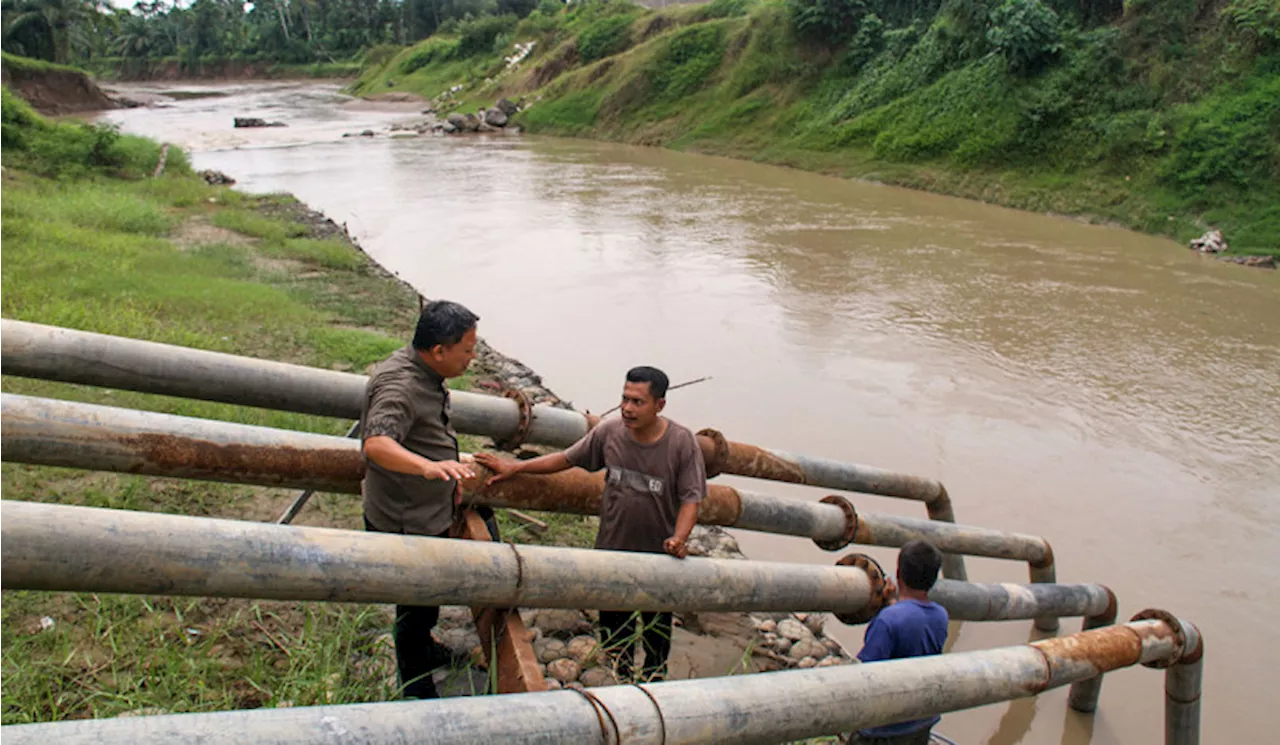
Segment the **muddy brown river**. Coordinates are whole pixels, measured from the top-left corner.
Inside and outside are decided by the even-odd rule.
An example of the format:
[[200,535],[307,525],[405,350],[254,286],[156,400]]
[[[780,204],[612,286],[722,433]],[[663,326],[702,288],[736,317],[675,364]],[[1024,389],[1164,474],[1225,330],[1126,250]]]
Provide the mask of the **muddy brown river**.
[[[196,165],[226,171],[248,191],[288,191],[347,226],[373,257],[430,296],[459,300],[481,314],[481,335],[539,371],[554,390],[580,407],[600,412],[615,404],[624,370],[637,363],[662,366],[675,382],[709,375],[713,380],[671,394],[667,414],[692,427],[716,426],[733,439],[935,477],[947,484],[960,522],[1042,535],[1054,545],[1060,582],[1102,582],[1116,591],[1125,618],[1148,606],[1167,609],[1198,624],[1206,637],[1204,743],[1272,742],[1280,652],[1272,636],[1280,604],[1280,274],[1207,260],[1168,240],[965,201],[723,159],[581,141],[505,136],[391,138],[384,133],[413,109],[353,102],[330,84],[198,85],[228,95],[108,114],[126,129],[190,147]],[[1140,667],[1108,675],[1095,717],[1069,712],[1065,688],[1031,699],[946,715],[937,730],[966,745],[1153,743],[1162,739],[1163,676]],[[753,558],[828,563],[835,558],[802,539],[738,532],[744,551]],[[1030,622],[952,625],[953,651],[1021,643],[1035,637]],[[982,581],[1027,581],[1023,564],[969,558],[970,577]],[[860,495],[856,505],[923,516],[920,504]],[[234,115],[283,120],[287,129],[232,130]],[[818,500],[821,491],[754,482],[755,489]],[[856,651],[861,631],[847,627],[835,634]],[[383,133],[373,138],[341,138],[367,127]],[[871,551],[892,563],[894,550]]]

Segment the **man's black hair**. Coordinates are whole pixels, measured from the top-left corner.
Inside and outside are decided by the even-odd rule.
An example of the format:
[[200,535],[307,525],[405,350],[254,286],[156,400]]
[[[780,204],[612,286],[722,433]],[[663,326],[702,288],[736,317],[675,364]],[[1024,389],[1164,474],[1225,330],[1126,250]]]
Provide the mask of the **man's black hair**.
[[455,302],[439,300],[427,303],[422,310],[411,345],[416,349],[426,351],[438,345],[450,345],[458,343],[467,332],[476,327],[479,317],[467,308]]
[[650,395],[656,400],[664,399],[669,386],[669,379],[664,372],[654,367],[646,366],[639,366],[627,371],[626,382],[631,383],[648,383]]
[[932,543],[922,540],[912,540],[903,545],[899,553],[898,567],[902,582],[908,587],[918,590],[927,591],[934,587],[943,559],[942,554]]

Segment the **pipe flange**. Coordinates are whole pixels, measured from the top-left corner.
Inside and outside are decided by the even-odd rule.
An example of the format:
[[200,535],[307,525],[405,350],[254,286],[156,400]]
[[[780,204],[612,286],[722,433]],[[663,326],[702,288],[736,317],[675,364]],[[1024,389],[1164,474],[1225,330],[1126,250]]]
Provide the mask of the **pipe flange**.
[[720,431],[710,428],[706,428],[697,432],[697,436],[706,437],[714,443],[714,453],[712,458],[705,461],[706,478],[711,478],[722,474],[730,456],[730,450],[729,443]]
[[840,550],[853,542],[858,528],[858,518],[855,507],[844,497],[837,495],[830,495],[821,499],[819,503],[832,504],[839,507],[845,514],[845,527],[843,535],[839,538],[829,541],[822,541],[814,539],[815,544],[822,549],[829,551]]
[[861,610],[853,613],[834,614],[837,619],[848,625],[855,625],[867,623],[886,605],[886,596],[887,578],[880,564],[871,556],[859,553],[851,553],[836,561],[836,566],[852,566],[862,569],[868,577],[870,588],[870,594],[867,605]]
[[514,451],[525,443],[531,429],[533,420],[533,406],[527,395],[521,390],[517,388],[507,388],[502,391],[502,397],[513,400],[517,403],[519,416],[516,429],[511,437],[494,441],[494,445],[498,449],[506,451]]
[[1167,611],[1156,609],[1146,609],[1131,617],[1130,622],[1149,620],[1157,620],[1165,622],[1174,632],[1175,638],[1175,653],[1169,660],[1158,660],[1151,662],[1141,663],[1146,667],[1156,669],[1163,669],[1171,667],[1179,661],[1186,650],[1187,636],[1180,620]]

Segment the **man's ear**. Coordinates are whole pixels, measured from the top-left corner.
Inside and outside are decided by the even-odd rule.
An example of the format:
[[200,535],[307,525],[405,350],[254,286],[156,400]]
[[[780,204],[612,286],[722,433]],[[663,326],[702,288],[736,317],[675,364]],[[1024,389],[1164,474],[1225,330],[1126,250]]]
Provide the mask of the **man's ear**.
[[663,399],[659,399],[656,403],[656,412],[660,412],[664,410],[666,402],[664,397]]

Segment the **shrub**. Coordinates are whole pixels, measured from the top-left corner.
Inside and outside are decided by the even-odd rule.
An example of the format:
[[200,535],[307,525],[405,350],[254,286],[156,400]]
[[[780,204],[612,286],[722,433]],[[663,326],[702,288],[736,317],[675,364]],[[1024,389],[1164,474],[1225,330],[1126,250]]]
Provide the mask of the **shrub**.
[[1059,16],[1039,0],[1008,0],[991,12],[991,27],[987,32],[987,39],[998,53],[1005,59],[1007,69],[1014,74],[1029,75],[1038,71],[1055,58],[1061,49],[1061,26]]
[[495,47],[495,42],[499,37],[512,32],[518,23],[516,15],[489,15],[461,21],[457,26],[458,39],[456,57],[464,58],[492,52]]
[[1235,0],[1223,9],[1221,17],[1229,26],[1234,35],[1248,48],[1257,53],[1267,53],[1280,50],[1280,4],[1273,0]]
[[723,59],[724,45],[722,28],[717,25],[707,24],[685,28],[672,35],[666,47],[656,59],[654,68],[650,74],[651,84],[661,100],[674,100],[689,95],[701,87],[712,72],[719,67]]
[[399,65],[399,70],[401,74],[407,75],[434,63],[440,63],[448,61],[459,56],[459,40],[434,37],[425,41],[413,50]]
[[860,21],[872,11],[871,4],[866,0],[788,0],[791,10],[792,22],[798,33],[812,40],[830,46],[838,46],[853,38],[859,29]]
[[1172,156],[1162,168],[1162,177],[1187,192],[1197,194],[1216,184],[1245,188],[1261,184],[1280,169],[1280,77],[1258,77],[1236,89],[1223,92],[1177,111]]
[[631,45],[631,34],[630,27],[636,18],[636,14],[629,14],[611,15],[600,18],[587,25],[578,35],[577,48],[583,63],[589,63],[622,52]]

